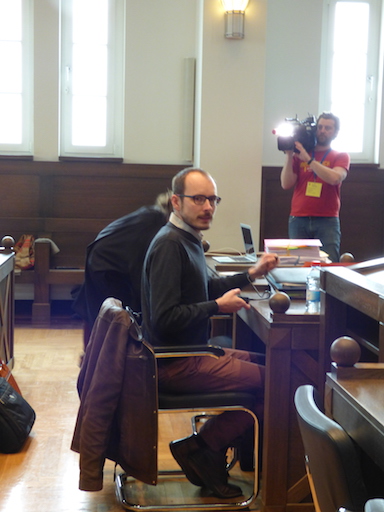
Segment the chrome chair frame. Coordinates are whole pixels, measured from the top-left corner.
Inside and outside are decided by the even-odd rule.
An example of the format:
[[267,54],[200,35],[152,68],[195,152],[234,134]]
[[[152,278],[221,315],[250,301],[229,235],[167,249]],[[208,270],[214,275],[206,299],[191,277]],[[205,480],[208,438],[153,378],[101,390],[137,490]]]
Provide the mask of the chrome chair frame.
[[[126,486],[129,476],[125,473],[116,475],[115,487],[117,499],[125,509],[136,511],[163,511],[176,510],[180,511],[189,510],[237,510],[249,507],[257,496],[259,488],[258,459],[259,434],[258,419],[251,409],[251,405],[254,401],[254,397],[251,393],[240,392],[207,393],[188,395],[175,395],[158,393],[159,413],[190,413],[195,415],[205,414],[206,410],[211,414],[218,414],[225,411],[234,410],[243,410],[252,416],[254,423],[254,474],[252,490],[251,494],[247,497],[242,496],[238,498],[224,500],[219,498],[213,503],[173,503],[164,505],[158,504],[151,504],[133,503],[130,499],[126,490]],[[182,347],[166,347],[154,351],[156,359],[160,358],[205,356],[219,358],[223,351],[220,347],[208,346],[198,346],[196,347]],[[186,478],[182,470],[159,470],[157,475],[162,476],[172,475]]]

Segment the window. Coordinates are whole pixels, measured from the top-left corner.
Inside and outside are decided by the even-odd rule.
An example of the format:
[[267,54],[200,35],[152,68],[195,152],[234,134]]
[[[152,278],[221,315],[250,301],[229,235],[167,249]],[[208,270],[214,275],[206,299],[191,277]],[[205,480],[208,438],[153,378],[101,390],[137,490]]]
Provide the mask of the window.
[[0,131],[0,155],[32,155],[32,55],[32,36],[31,32],[32,20],[32,8],[30,0],[0,0]]
[[378,92],[381,87],[381,70],[379,73],[381,4],[380,0],[328,0],[326,7],[325,22],[326,34],[322,70],[323,81],[321,89],[322,96],[320,100],[321,110],[331,111],[340,117],[341,125],[340,133],[333,143],[333,148],[349,152],[354,162],[373,162],[377,161],[376,135],[379,103]]
[[122,157],[123,125],[123,53],[124,0],[62,0],[61,5],[62,13],[61,66],[60,155],[75,157]]

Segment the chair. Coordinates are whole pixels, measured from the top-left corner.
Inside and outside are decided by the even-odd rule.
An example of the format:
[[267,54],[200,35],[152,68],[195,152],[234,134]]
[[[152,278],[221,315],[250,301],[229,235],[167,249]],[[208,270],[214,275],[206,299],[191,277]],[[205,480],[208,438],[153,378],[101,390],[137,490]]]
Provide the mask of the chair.
[[367,501],[364,508],[364,512],[384,512],[384,499],[382,498],[375,498]]
[[[150,490],[151,497],[149,504],[138,503],[136,498],[130,498],[134,486],[142,490],[144,486],[143,482],[148,483],[148,479],[140,481],[134,471],[130,473],[125,467],[125,473],[117,474],[115,484],[117,497],[123,507],[129,510],[168,510],[199,510],[226,509],[235,510],[249,507],[258,494],[258,420],[253,412],[255,399],[252,393],[238,392],[184,394],[178,395],[157,392],[157,372],[155,371],[149,391],[147,383],[143,382],[146,388],[146,394],[151,393],[153,398],[158,393],[158,410],[152,415],[154,426],[151,431],[157,431],[157,413],[170,413],[191,412],[191,415],[202,414],[208,411],[210,415],[230,410],[243,410],[250,414],[254,421],[254,472],[251,490],[248,497],[242,496],[238,498],[223,500],[210,496],[201,501],[201,489],[187,482],[186,485],[191,487],[195,493],[190,503],[180,503],[170,498],[167,503],[162,505],[155,502],[156,498]],[[102,306],[103,314],[115,315],[119,325],[125,324],[130,326],[126,332],[128,338],[127,351],[133,354],[139,354],[141,358],[153,358],[155,370],[157,358],[204,356],[209,357],[219,357],[224,352],[220,347],[206,346],[188,347],[188,351],[183,347],[172,347],[153,350],[143,337],[140,328],[135,319],[134,315],[130,310],[122,308],[121,302],[113,299],[106,299]],[[181,470],[157,471],[157,477],[171,477],[186,480]],[[135,395],[141,395],[141,389],[135,389]],[[154,478],[151,484],[157,484],[159,479]],[[109,332],[114,329],[112,324]],[[112,307],[106,308],[111,303]],[[145,349],[144,353],[141,344]]]
[[310,385],[303,385],[296,390],[294,400],[301,434],[304,446],[306,468],[316,512],[334,512],[342,507],[355,512],[364,510],[364,505],[368,498],[367,491],[363,479],[357,448],[352,440],[340,425],[325,415],[319,408],[319,397],[314,387]]

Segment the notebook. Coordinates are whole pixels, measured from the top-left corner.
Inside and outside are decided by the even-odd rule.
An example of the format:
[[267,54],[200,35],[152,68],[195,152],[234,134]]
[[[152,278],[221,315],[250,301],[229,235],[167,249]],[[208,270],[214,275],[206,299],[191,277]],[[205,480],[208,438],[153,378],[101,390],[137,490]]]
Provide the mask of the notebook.
[[214,256],[213,259],[217,262],[223,264],[240,264],[238,263],[252,264],[256,262],[256,256],[251,228],[248,224],[240,223],[240,225],[244,246],[244,250],[245,254],[241,256]]
[[291,298],[304,299],[306,292],[306,281],[308,274],[311,270],[311,267],[276,267],[265,276],[270,285],[277,291],[281,291],[287,293]]

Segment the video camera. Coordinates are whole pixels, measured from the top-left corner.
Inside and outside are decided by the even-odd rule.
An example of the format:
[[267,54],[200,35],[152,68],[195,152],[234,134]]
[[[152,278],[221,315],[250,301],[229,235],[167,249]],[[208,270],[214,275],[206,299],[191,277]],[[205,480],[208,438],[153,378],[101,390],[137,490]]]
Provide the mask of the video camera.
[[315,116],[309,116],[301,122],[297,117],[295,118],[286,118],[284,123],[272,132],[277,135],[278,150],[283,151],[293,150],[294,152],[298,152],[294,145],[296,141],[300,142],[306,150],[307,152],[311,152],[317,144],[316,133],[317,128]]

